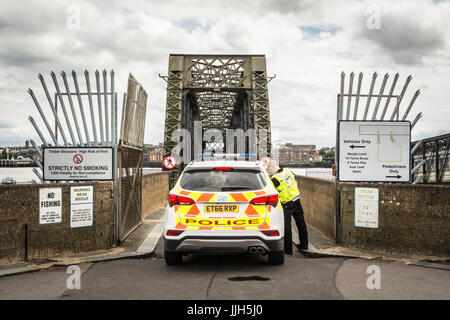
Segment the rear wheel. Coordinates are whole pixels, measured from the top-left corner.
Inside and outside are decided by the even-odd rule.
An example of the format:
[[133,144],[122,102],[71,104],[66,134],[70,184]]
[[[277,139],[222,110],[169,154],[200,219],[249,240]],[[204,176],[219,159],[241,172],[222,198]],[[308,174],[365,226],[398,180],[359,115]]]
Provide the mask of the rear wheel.
[[177,252],[164,251],[164,255],[165,261],[167,265],[177,265],[182,263],[182,254]]
[[268,254],[268,258],[269,264],[274,265],[280,265],[284,263],[284,251],[279,251],[281,252],[269,252]]

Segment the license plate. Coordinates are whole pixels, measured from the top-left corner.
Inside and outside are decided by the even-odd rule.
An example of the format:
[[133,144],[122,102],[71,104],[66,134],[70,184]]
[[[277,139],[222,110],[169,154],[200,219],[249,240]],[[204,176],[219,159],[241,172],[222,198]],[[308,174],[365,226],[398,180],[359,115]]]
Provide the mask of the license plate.
[[232,204],[228,205],[216,204],[218,205],[205,205],[204,212],[204,213],[208,214],[209,213],[239,213],[239,205]]

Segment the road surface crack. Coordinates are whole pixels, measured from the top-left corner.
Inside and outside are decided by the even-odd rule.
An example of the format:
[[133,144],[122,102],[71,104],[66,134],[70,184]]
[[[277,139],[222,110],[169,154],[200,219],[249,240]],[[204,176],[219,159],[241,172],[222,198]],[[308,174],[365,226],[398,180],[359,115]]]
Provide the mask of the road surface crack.
[[217,262],[217,266],[215,271],[213,275],[210,280],[207,290],[206,295],[206,299],[208,299],[210,290],[214,280],[219,270],[220,266],[220,259],[218,259]]

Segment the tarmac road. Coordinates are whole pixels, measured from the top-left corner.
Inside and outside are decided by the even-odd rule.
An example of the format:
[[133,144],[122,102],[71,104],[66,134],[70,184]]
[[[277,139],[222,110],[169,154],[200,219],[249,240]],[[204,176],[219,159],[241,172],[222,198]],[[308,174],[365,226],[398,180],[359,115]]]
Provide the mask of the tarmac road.
[[[37,272],[0,278],[0,299],[297,299],[450,299],[450,271],[409,265],[391,261],[337,258],[308,258],[297,252],[292,256],[286,256],[285,264],[281,266],[268,265],[264,256],[236,255],[201,256],[186,256],[183,265],[166,267],[162,254],[162,241],[160,240],[153,257],[145,259],[129,259],[81,265],[81,289],[66,289],[66,280],[70,275],[66,273],[66,267],[55,267]],[[380,269],[380,289],[368,289],[366,284],[369,275],[366,268],[371,265],[377,265]]]

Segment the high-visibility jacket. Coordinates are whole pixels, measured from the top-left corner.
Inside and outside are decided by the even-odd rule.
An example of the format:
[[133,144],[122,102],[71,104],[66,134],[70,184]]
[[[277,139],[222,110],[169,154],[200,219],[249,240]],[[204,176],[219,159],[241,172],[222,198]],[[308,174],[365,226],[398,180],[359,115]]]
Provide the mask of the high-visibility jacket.
[[298,189],[296,180],[294,175],[290,169],[284,168],[283,170],[272,175],[272,178],[275,178],[280,184],[275,188],[278,190],[281,203],[284,204],[291,201],[294,201],[300,198],[299,190]]

